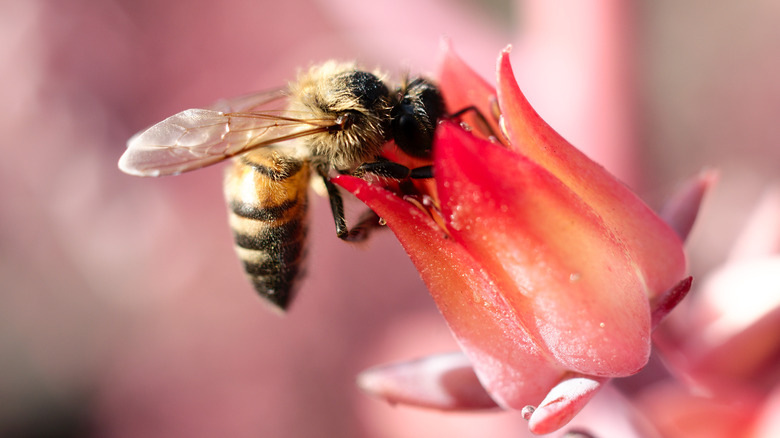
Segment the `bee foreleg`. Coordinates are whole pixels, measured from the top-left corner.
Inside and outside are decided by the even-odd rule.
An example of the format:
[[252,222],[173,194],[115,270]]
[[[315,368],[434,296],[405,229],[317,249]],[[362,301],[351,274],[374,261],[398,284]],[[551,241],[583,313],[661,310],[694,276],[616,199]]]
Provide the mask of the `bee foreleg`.
[[407,167],[398,163],[387,160],[383,158],[379,158],[374,162],[370,162],[361,164],[354,173],[360,175],[364,173],[368,173],[379,176],[399,180],[409,178],[411,170]]
[[346,221],[342,196],[337,187],[329,178],[325,169],[318,166],[317,171],[322,178],[327,191],[336,228],[337,236],[341,239],[347,240],[349,233],[347,226]]
[[413,179],[429,179],[434,177],[433,172],[433,165],[426,165],[428,166],[423,166],[415,168],[410,170],[410,174],[409,177]]
[[367,173],[398,180],[409,178],[416,179],[425,179],[433,177],[433,167],[429,165],[411,169],[410,168],[395,162],[380,159],[374,162],[364,163],[358,167],[356,174]]

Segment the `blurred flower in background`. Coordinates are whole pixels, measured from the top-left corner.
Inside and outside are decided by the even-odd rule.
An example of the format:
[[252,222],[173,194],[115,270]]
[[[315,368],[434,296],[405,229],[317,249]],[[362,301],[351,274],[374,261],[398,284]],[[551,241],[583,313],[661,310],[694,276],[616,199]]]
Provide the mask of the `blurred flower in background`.
[[725,263],[705,277],[691,299],[656,334],[657,344],[675,379],[669,378],[643,389],[637,399],[639,409],[662,436],[672,438],[693,436],[770,438],[780,434],[778,387],[780,373],[777,358],[780,353],[780,190],[776,184],[766,190],[735,243]]
[[[312,206],[310,271],[293,310],[283,319],[266,310],[246,283],[233,254],[221,193],[221,168],[168,179],[142,180],[119,174],[115,165],[127,138],[140,129],[182,109],[285,83],[301,66],[331,58],[357,59],[367,67],[430,72],[440,35],[449,35],[461,56],[485,78],[491,78],[496,50],[513,41],[518,81],[540,115],[572,143],[649,199],[656,199],[705,165],[720,168],[722,177],[690,239],[691,272],[698,279],[722,262],[751,205],[780,166],[776,123],[778,59],[768,55],[780,41],[776,23],[780,8],[771,1],[745,5],[722,1],[706,6],[661,1],[629,8],[624,2],[606,1],[580,6],[554,1],[499,2],[387,2],[307,1],[267,2],[67,1],[4,2],[0,16],[3,155],[0,165],[0,359],[0,436],[275,436],[516,436],[528,427],[517,414],[488,413],[464,416],[387,406],[358,392],[353,381],[359,371],[375,364],[456,348],[414,268],[390,233],[379,235],[363,250],[337,241],[323,200]],[[612,408],[631,405],[615,391],[604,391],[576,419],[598,436],[630,436]]]

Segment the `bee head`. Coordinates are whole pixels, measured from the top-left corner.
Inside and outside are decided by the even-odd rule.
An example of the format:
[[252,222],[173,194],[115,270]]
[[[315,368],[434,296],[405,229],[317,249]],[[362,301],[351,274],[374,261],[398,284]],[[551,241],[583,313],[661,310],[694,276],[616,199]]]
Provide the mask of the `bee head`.
[[439,90],[434,84],[424,78],[415,78],[410,82],[406,83],[396,92],[397,101],[393,107],[391,114],[392,121],[391,126],[392,137],[399,148],[411,156],[419,158],[430,158],[431,154],[434,134],[437,122],[445,112],[443,99]]

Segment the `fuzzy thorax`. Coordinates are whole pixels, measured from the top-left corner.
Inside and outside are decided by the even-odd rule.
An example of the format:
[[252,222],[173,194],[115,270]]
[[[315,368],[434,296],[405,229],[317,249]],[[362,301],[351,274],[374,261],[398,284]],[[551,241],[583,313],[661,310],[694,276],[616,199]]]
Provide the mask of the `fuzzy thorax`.
[[353,63],[337,63],[332,61],[311,68],[299,75],[298,80],[290,85],[290,110],[292,114],[302,114],[309,118],[324,120],[336,120],[340,116],[349,115],[349,122],[344,128],[309,136],[303,139],[302,145],[315,165],[324,165],[341,170],[352,170],[362,163],[372,161],[380,154],[383,145],[387,141],[391,106],[388,89],[381,79],[374,74],[358,70]]

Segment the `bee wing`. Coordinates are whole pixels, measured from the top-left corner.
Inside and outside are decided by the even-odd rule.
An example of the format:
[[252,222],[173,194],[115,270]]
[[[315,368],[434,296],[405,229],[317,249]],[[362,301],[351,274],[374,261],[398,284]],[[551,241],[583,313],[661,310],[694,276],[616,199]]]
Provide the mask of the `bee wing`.
[[126,173],[139,176],[154,176],[173,175],[207,166],[260,147],[304,136],[327,131],[335,124],[335,120],[296,118],[286,111],[277,108],[283,96],[277,92],[269,101],[267,94],[249,95],[216,104],[218,109],[239,110],[243,112],[227,112],[211,109],[189,109],[172,116],[133,136],[128,142],[127,149],[119,160],[119,168]]
[[283,110],[286,108],[288,95],[287,90],[282,88],[261,92],[257,92],[229,99],[222,99],[214,103],[209,109],[220,111],[227,113],[260,111]]

